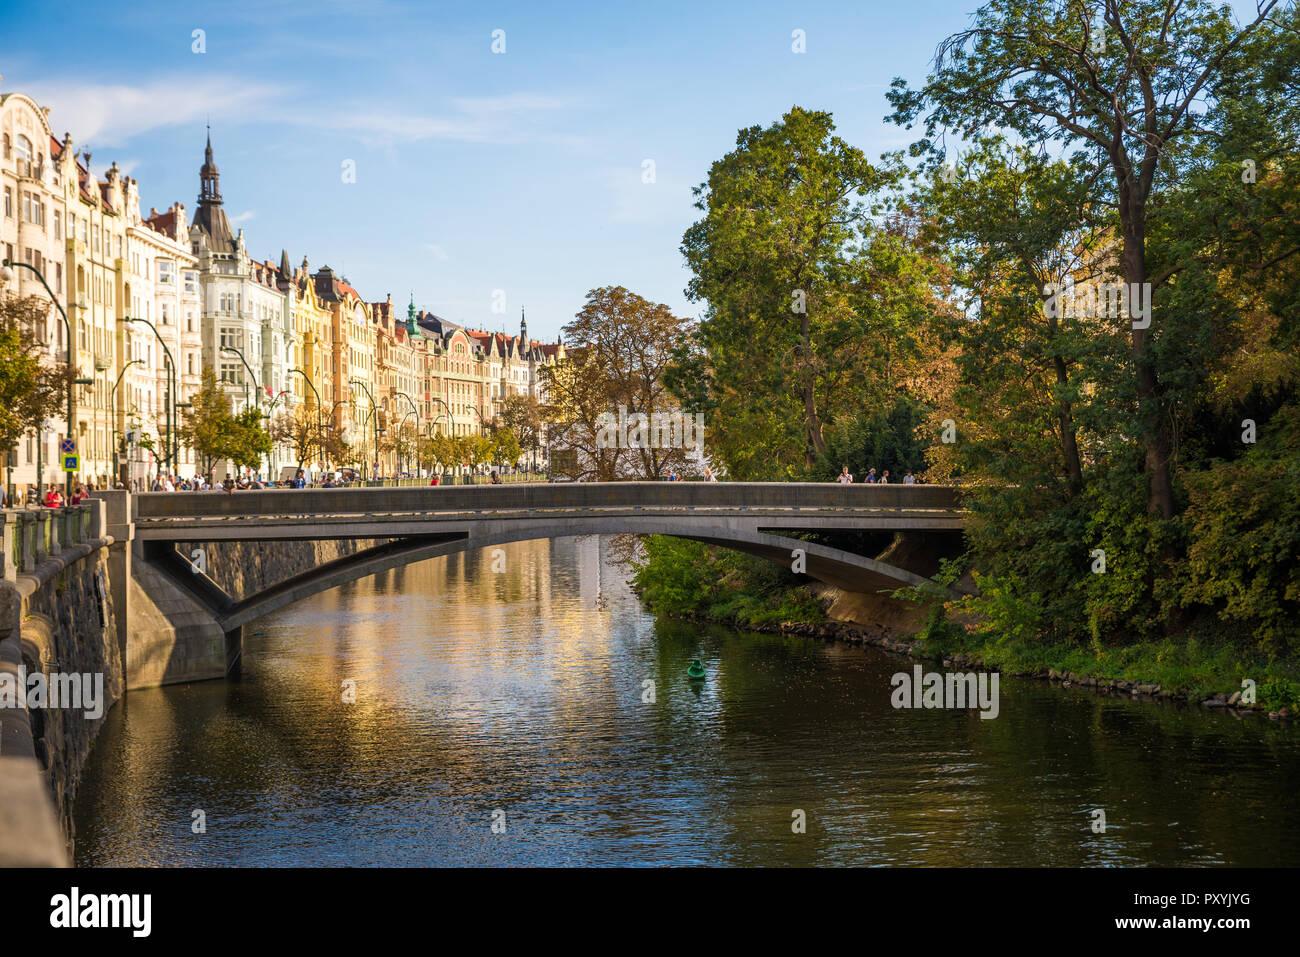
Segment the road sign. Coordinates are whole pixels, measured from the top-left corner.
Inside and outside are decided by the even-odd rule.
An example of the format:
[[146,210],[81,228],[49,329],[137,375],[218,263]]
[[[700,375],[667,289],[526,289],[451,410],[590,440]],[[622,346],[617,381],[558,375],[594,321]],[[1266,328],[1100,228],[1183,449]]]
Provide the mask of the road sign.
[[77,450],[76,440],[73,438],[65,438],[60,440],[60,453],[65,454],[75,454]]
[[67,454],[61,454],[62,470],[66,472],[74,472],[79,471],[79,455],[75,453]]

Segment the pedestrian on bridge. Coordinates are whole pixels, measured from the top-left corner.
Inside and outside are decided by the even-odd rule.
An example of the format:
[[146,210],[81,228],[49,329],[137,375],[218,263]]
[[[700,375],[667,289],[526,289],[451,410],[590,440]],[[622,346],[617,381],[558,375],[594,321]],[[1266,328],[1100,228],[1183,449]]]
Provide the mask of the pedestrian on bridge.
[[854,481],[854,477],[848,470],[847,464],[842,469],[841,473],[836,477],[836,482],[840,484],[852,484]]

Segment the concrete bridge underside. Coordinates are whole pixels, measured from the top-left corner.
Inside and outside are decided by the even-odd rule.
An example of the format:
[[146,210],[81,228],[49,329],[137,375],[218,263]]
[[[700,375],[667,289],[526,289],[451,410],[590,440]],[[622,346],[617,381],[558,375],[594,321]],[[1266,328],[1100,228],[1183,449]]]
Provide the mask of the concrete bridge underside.
[[[870,557],[789,537],[799,531],[903,531],[930,539],[958,537],[964,518],[955,489],[931,486],[847,486],[771,483],[610,483],[604,484],[320,490],[138,495],[134,511],[134,531],[142,558],[207,608],[224,631],[232,632],[256,618],[323,591],[403,565],[453,553],[525,540],[594,534],[667,534],[741,551],[790,567],[796,548],[803,551],[808,576],[848,590],[869,592],[932,583],[924,574]],[[175,550],[178,542],[191,547],[205,542],[340,539],[380,539],[376,546],[299,573],[249,596],[232,597]]]

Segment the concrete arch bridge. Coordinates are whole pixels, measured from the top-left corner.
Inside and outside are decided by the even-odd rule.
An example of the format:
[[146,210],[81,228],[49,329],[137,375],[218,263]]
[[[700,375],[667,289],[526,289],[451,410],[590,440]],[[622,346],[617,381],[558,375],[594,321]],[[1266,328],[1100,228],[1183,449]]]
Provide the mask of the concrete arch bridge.
[[[339,585],[428,558],[526,540],[590,534],[664,534],[730,548],[790,566],[796,549],[802,550],[808,576],[848,590],[868,592],[929,583],[937,554],[953,552],[966,517],[955,487],[791,483],[619,482],[284,490],[176,493],[97,492],[108,501],[109,525],[118,543],[130,542],[126,560],[130,591],[121,600],[151,606],[166,620],[147,633],[180,629],[172,640],[151,640],[141,633],[142,615],[122,638],[129,687],[206,677],[237,664],[243,625],[274,610]],[[201,557],[207,543],[287,543],[349,541],[365,545],[330,561],[291,564],[279,575],[260,569],[254,586],[232,595]],[[864,555],[791,537],[799,532],[902,532],[885,555]],[[186,645],[201,646],[187,655]]]

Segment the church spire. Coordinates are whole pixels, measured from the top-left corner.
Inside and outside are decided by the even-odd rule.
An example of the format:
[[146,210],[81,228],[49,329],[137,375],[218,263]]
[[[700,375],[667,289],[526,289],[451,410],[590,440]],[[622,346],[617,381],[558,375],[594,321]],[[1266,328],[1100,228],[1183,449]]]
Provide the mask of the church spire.
[[200,191],[193,225],[199,226],[207,236],[209,248],[221,253],[228,253],[233,249],[235,241],[227,218],[222,206],[222,199],[219,187],[219,173],[213,157],[209,126],[203,164],[200,170]]
[[204,163],[200,171],[201,187],[199,197],[200,204],[206,202],[220,204],[222,200],[219,188],[219,171],[214,161],[209,126],[204,157]]
[[523,348],[526,349],[528,345],[528,339],[525,310],[521,306],[521,317],[520,338]]

